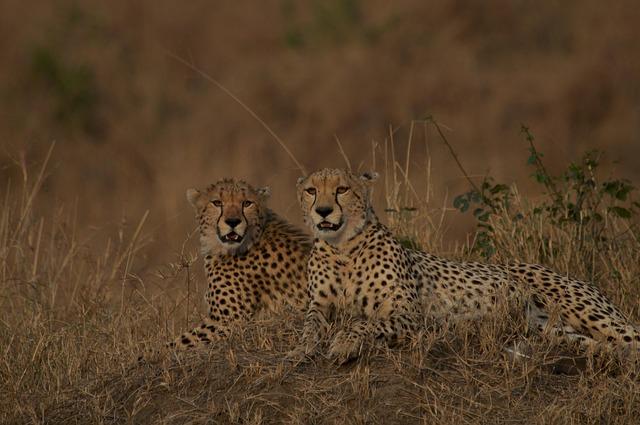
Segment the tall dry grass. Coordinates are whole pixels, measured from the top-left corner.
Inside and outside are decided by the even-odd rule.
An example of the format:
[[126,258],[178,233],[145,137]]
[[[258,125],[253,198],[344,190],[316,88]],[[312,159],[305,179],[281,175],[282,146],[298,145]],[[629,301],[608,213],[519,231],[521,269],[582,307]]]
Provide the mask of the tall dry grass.
[[[174,262],[150,267],[146,254],[156,229],[149,230],[143,214],[133,225],[115,227],[110,238],[104,229],[81,229],[74,223],[75,207],[41,208],[37,202],[47,178],[50,151],[35,170],[18,161],[16,169],[23,179],[4,188],[0,218],[0,350],[0,423],[102,423],[339,424],[400,423],[415,424],[576,423],[637,423],[640,407],[640,385],[637,367],[609,353],[579,358],[582,372],[558,375],[557,362],[573,352],[540,335],[530,335],[527,340],[532,358],[514,362],[503,349],[521,341],[525,325],[519,314],[492,316],[481,322],[435,324],[425,320],[424,330],[407,344],[398,347],[366,346],[360,360],[338,367],[321,355],[304,364],[287,363],[284,356],[299,339],[303,317],[285,313],[256,319],[235,329],[230,338],[213,345],[210,350],[180,353],[140,365],[135,359],[144,347],[157,347],[198,319],[202,281],[195,243],[188,240],[173,249]],[[540,261],[565,274],[592,279],[636,321],[639,317],[639,244],[633,233],[608,246],[577,245],[573,233],[559,230],[542,220],[516,221],[509,214],[493,218],[498,260]],[[379,214],[406,240],[434,253],[459,259],[478,259],[478,255],[465,245],[447,249],[443,242],[442,215],[449,210],[417,194],[416,185],[430,185],[431,166],[427,163],[418,170],[423,178],[407,178],[412,141],[400,154],[391,137],[384,149],[383,179],[379,186],[387,208]],[[613,218],[605,231],[618,234],[626,228]],[[529,200],[517,198],[521,211],[531,208]]]
[[[540,139],[554,169],[589,148],[600,147],[617,154],[623,173],[637,179],[637,118],[640,66],[637,44],[639,7],[630,0],[608,5],[605,14],[600,1],[542,2],[379,1],[335,0],[324,2],[267,1],[256,7],[254,3],[138,1],[32,3],[9,0],[0,3],[0,307],[0,423],[636,423],[639,415],[637,372],[610,356],[587,361],[583,374],[562,377],[552,373],[559,355],[553,342],[532,336],[533,358],[514,365],[503,353],[523,330],[521,318],[492,317],[482,323],[426,325],[425,331],[406,347],[369,347],[359,362],[338,368],[320,356],[312,363],[297,366],[283,362],[284,354],[298,339],[301,318],[285,316],[255,320],[207,352],[187,353],[142,366],[134,362],[143,347],[157,346],[192,325],[202,312],[203,281],[195,241],[189,238],[194,224],[183,190],[228,175],[274,186],[273,206],[296,223],[300,214],[290,189],[299,172],[283,151],[276,149],[261,125],[217,88],[171,57],[175,54],[211,73],[268,123],[307,168],[339,165],[345,156],[353,168],[383,171],[376,192],[377,211],[407,244],[455,259],[480,259],[471,236],[467,243],[449,244],[450,239],[464,240],[472,222],[450,212],[451,199],[468,187],[436,133],[417,122],[390,129],[386,126],[434,113],[452,128],[448,131],[473,179],[488,172],[505,181],[519,180],[518,208],[526,212],[537,202],[520,161],[524,148],[516,130],[523,121],[545,132]],[[616,243],[579,243],[579,229],[558,229],[541,219],[516,220],[506,214],[493,217],[496,254],[492,261],[518,260],[544,263],[561,272],[596,281],[632,318],[639,319],[638,242],[622,220],[612,218],[605,229]]]
[[144,287],[139,271],[138,259],[147,245],[149,236],[142,231],[147,215],[143,215],[132,232],[126,232],[124,225],[102,243],[95,243],[100,235],[89,229],[79,229],[75,223],[78,205],[42,209],[36,206],[48,174],[47,168],[54,147],[52,144],[39,170],[31,170],[23,159],[15,165],[22,178],[21,182],[11,182],[4,188],[0,216],[0,273],[2,284],[0,336],[3,355],[0,423],[47,421],[46,406],[65,399],[70,390],[82,388],[90,380],[117,367],[137,349],[140,325],[162,306],[147,299],[139,289]]

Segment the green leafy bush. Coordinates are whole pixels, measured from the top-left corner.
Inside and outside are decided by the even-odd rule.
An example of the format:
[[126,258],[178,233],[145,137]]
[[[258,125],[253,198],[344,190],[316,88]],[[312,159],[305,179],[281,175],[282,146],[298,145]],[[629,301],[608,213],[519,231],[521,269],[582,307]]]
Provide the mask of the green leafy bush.
[[472,189],[454,198],[453,206],[461,212],[472,211],[478,230],[473,248],[487,259],[495,253],[495,237],[491,220],[493,216],[506,214],[514,220],[520,220],[527,215],[533,214],[554,226],[574,233],[579,244],[587,240],[596,244],[608,243],[615,236],[605,232],[607,219],[613,217],[628,221],[628,227],[632,231],[634,227],[633,220],[640,211],[640,203],[632,198],[635,188],[629,180],[603,177],[601,168],[603,153],[596,150],[586,152],[578,162],[572,163],[559,175],[552,175],[547,169],[543,161],[544,156],[535,146],[535,139],[529,128],[523,125],[521,131],[528,144],[529,156],[526,163],[533,168],[532,179],[542,187],[544,195],[540,200],[534,201],[531,209],[514,209],[512,200],[515,195],[513,189],[504,184],[495,182],[490,176],[486,177],[479,186],[472,183]]

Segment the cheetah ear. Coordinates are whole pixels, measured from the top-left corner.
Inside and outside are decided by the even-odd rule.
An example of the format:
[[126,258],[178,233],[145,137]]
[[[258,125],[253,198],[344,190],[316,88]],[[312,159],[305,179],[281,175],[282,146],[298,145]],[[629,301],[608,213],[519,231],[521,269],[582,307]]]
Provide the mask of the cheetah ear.
[[186,191],[186,195],[187,199],[192,206],[197,209],[199,209],[201,202],[201,192],[196,189],[191,188]]
[[365,172],[360,176],[360,180],[366,183],[370,184],[376,181],[379,176],[380,175],[376,172]]
[[267,186],[264,187],[260,188],[259,187],[256,191],[260,198],[261,197],[263,199],[267,199],[270,197],[271,193],[271,189]]

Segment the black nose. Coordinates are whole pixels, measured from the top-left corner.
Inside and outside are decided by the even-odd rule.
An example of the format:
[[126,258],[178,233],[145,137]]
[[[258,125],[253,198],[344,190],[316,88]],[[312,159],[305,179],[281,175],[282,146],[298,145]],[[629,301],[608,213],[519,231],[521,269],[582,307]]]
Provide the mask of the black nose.
[[319,207],[315,209],[316,213],[320,215],[323,218],[325,218],[334,211],[332,207]]
[[239,224],[241,223],[241,219],[237,218],[227,218],[226,220],[225,218],[225,223],[231,227],[232,228],[233,228]]

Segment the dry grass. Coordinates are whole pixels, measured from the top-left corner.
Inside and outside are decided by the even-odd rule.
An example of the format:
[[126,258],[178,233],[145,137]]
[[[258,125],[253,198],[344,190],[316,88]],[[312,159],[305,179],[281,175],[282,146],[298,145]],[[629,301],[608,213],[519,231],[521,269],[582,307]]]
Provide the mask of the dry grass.
[[[580,375],[560,376],[550,373],[558,353],[552,342],[533,338],[534,358],[513,365],[502,349],[515,341],[522,319],[493,318],[478,324],[427,324],[425,332],[405,347],[368,347],[360,361],[339,368],[321,357],[301,366],[284,363],[284,354],[298,338],[301,319],[286,314],[249,323],[210,351],[187,353],[143,366],[134,362],[143,346],[157,346],[190,326],[201,314],[202,277],[195,242],[187,236],[194,223],[183,189],[230,175],[274,187],[273,207],[298,223],[298,210],[290,190],[299,171],[245,110],[172,57],[172,53],[208,72],[257,112],[308,169],[341,164],[343,156],[354,169],[382,169],[384,177],[376,194],[377,210],[397,233],[428,251],[459,259],[478,259],[465,246],[450,248],[445,241],[466,235],[470,222],[449,213],[452,197],[468,188],[434,131],[416,122],[389,129],[387,123],[402,123],[432,113],[456,131],[449,134],[473,178],[488,171],[502,181],[525,181],[524,144],[517,134],[521,121],[533,126],[552,169],[578,156],[582,150],[599,147],[615,154],[625,175],[637,178],[637,121],[640,57],[636,54],[640,8],[631,0],[618,1],[603,13],[601,2],[478,2],[401,0],[397,2],[344,0],[321,2],[265,1],[259,9],[254,3],[141,1],[31,3],[11,0],[0,2],[0,246],[0,423],[581,423],[638,423],[640,389],[633,370],[605,354]],[[559,230],[540,220],[513,221],[508,215],[495,217],[497,260],[541,261],[561,272],[594,280],[637,321],[640,317],[640,246],[622,222],[608,220],[606,232],[622,236],[603,246],[578,242],[575,232]],[[523,184],[525,210],[532,185]]]
[[[0,423],[115,423],[354,424],[397,423],[419,424],[568,423],[636,423],[640,413],[640,384],[635,366],[618,359],[614,352],[584,357],[584,371],[566,376],[552,373],[564,351],[542,336],[531,336],[532,358],[514,363],[503,350],[520,339],[524,325],[519,315],[500,314],[478,323],[425,323],[425,331],[401,347],[366,346],[361,359],[340,367],[320,356],[299,365],[285,361],[285,353],[299,340],[302,318],[286,311],[275,317],[259,318],[236,329],[232,336],[207,350],[175,354],[140,365],[135,360],[143,346],[157,347],[197,319],[200,271],[190,244],[175,248],[177,260],[156,270],[145,265],[146,242],[153,236],[144,230],[145,217],[106,241],[74,225],[74,211],[60,207],[49,210],[34,210],[46,173],[46,160],[32,178],[30,169],[22,164],[17,167],[24,180],[23,188],[6,187],[0,212],[0,283],[2,291],[0,333]],[[572,233],[556,231],[543,222],[514,222],[507,216],[494,220],[500,259],[540,260],[562,272],[595,279],[616,302],[638,319],[640,248],[632,233],[608,247],[577,246]],[[429,167],[420,181],[405,180],[407,164],[399,165],[389,145],[385,172],[388,221],[398,232],[414,237],[422,246],[434,252],[442,252],[441,210],[412,194],[411,184],[428,183]],[[473,255],[461,248],[447,255],[472,260]],[[609,231],[619,233],[618,222],[611,222]]]

